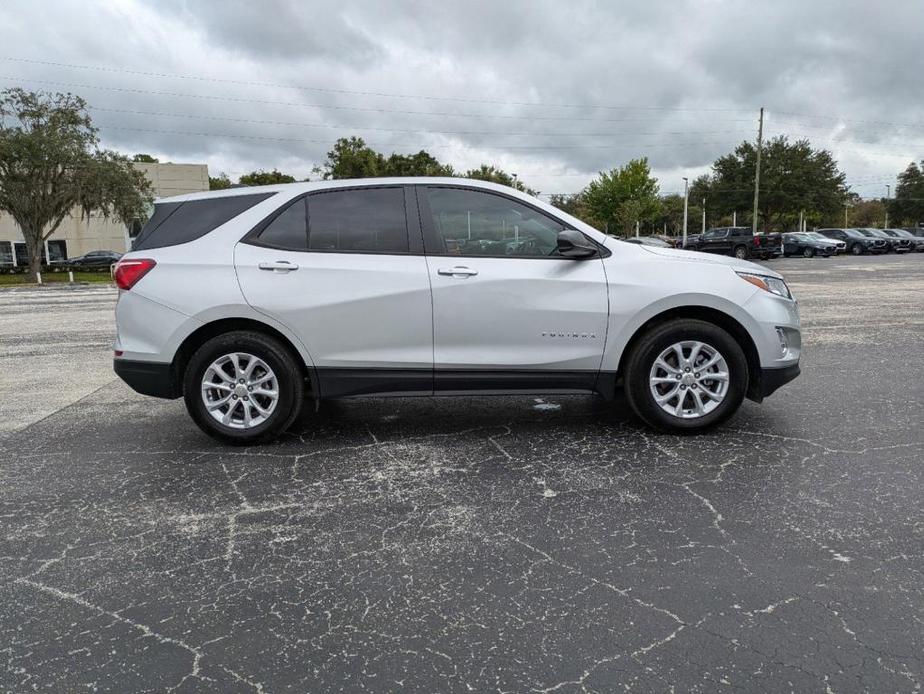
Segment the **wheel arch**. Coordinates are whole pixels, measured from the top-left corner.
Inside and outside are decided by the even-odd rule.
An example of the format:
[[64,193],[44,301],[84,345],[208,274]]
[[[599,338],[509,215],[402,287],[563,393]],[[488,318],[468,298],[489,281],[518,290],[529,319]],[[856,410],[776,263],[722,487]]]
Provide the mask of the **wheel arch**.
[[716,325],[730,334],[742,348],[748,364],[748,383],[747,398],[760,402],[760,382],[762,373],[758,349],[748,330],[738,319],[728,313],[713,307],[701,305],[686,305],[669,308],[653,315],[636,328],[621,351],[614,380],[621,380],[624,374],[625,365],[632,351],[645,334],[657,326],[674,319],[696,319]]
[[255,332],[274,338],[286,348],[299,366],[303,376],[309,382],[313,396],[316,397],[319,392],[316,372],[312,364],[305,359],[302,353],[291,338],[278,329],[265,322],[252,318],[240,317],[226,317],[213,320],[203,324],[185,337],[177,349],[171,365],[171,372],[175,393],[183,394],[183,374],[190,359],[195,352],[210,339],[229,332],[244,330]]

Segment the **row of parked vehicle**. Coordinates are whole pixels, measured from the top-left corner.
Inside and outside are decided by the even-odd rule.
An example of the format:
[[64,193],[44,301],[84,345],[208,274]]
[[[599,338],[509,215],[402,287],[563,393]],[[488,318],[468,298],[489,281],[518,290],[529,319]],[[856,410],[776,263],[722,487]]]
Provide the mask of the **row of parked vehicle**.
[[665,247],[684,247],[691,250],[734,256],[741,259],[755,258],[764,260],[799,255],[809,258],[817,256],[826,257],[846,253],[854,255],[893,253],[924,252],[924,228],[887,229],[867,228],[829,228],[803,232],[769,233],[754,233],[750,227],[722,227],[708,230],[702,234],[688,236],[685,247],[679,238],[664,236],[650,236],[630,238],[628,242]]

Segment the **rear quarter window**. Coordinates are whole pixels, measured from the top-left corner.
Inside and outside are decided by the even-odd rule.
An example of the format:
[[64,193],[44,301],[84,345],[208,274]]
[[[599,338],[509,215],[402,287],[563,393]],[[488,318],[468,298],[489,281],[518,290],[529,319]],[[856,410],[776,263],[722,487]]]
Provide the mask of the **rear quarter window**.
[[154,214],[138,235],[133,245],[133,250],[146,250],[183,244],[199,238],[270,197],[276,193],[253,194],[210,198],[181,202],[155,204]]

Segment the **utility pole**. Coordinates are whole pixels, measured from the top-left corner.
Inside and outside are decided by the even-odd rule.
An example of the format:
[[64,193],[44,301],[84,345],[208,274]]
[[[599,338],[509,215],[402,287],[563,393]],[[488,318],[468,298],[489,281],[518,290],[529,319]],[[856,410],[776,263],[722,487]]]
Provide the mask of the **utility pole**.
[[848,224],[848,216],[849,204],[849,200],[845,202],[845,210],[844,227],[849,229]]
[[636,220],[635,229],[635,237],[638,238],[639,238],[639,222],[640,221]]
[[756,162],[753,215],[752,224],[752,233],[756,235],[758,223],[759,195],[759,189],[762,143],[762,135],[764,108],[760,108],[758,135],[757,142]]
[[706,198],[702,198],[702,233],[705,233],[706,229]]
[[887,193],[886,197],[885,206],[885,217],[884,228],[889,228],[888,217],[888,207],[890,195],[890,185],[886,184]]
[[737,225],[737,213],[735,210],[733,213],[733,225],[731,226],[736,227]]
[[688,178],[684,177],[683,179],[684,183],[684,203],[683,218],[682,241],[682,247],[686,248],[687,242],[688,212]]

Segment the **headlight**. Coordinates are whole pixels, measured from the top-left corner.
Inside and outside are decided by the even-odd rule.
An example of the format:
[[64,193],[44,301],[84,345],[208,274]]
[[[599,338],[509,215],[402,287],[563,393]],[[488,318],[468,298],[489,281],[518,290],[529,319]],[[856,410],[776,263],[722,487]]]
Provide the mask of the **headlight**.
[[792,296],[785,282],[780,279],[768,276],[741,272],[735,273],[744,280],[768,292],[792,300]]

